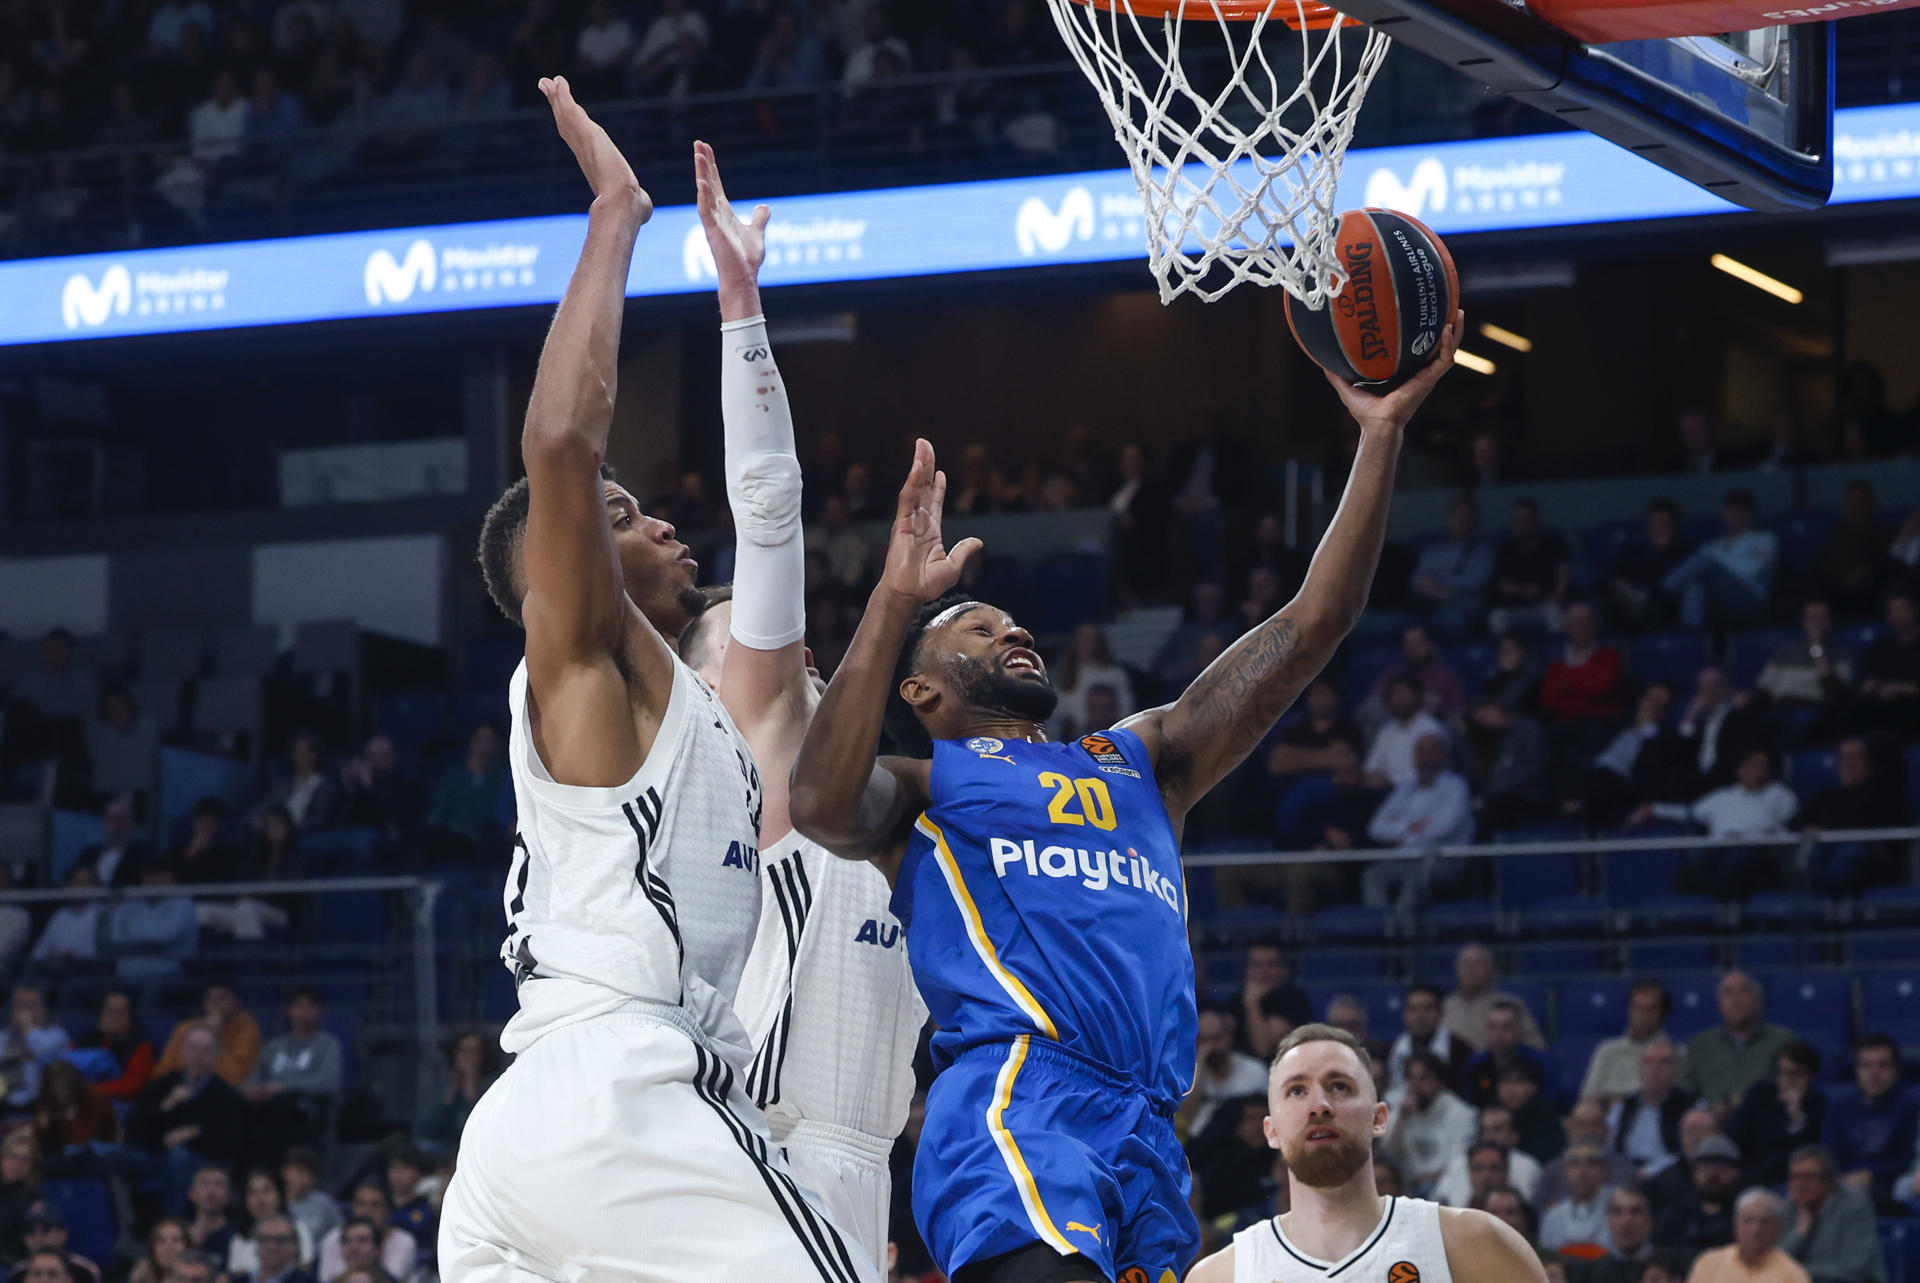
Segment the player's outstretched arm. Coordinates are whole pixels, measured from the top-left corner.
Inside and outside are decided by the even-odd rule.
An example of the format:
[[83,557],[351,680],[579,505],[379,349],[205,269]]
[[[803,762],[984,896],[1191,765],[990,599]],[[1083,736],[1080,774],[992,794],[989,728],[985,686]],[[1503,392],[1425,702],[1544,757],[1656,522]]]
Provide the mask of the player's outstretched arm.
[[1474,1280],[1500,1280],[1504,1283],[1547,1283],[1547,1277],[1538,1255],[1522,1236],[1505,1222],[1481,1210],[1443,1208],[1439,1212],[1442,1238],[1450,1274],[1463,1283]]
[[747,222],[733,214],[712,149],[704,141],[693,144],[698,210],[716,267],[723,339],[721,389],[727,492],[737,534],[730,639],[722,665],[720,696],[758,761],[765,787],[761,831],[764,846],[791,831],[787,800],[788,772],[818,697],[806,667],[804,597],[805,557],[801,513],[802,482],[791,412],[769,342],[756,278],[765,256],[764,231],[771,215],[767,205],[756,206]]
[[1233,644],[1173,703],[1146,711],[1121,724],[1140,735],[1150,752],[1171,817],[1180,825],[1189,809],[1248,755],[1329,659],[1362,614],[1381,550],[1403,429],[1440,377],[1452,366],[1465,316],[1457,312],[1435,359],[1408,383],[1380,397],[1328,376],[1360,428],[1359,446],[1343,498],[1296,597],[1277,613]]
[[789,802],[792,824],[805,835],[838,854],[874,859],[890,876],[905,843],[907,825],[928,805],[928,762],[902,758],[876,758],[886,708],[902,646],[921,606],[942,596],[956,584],[965,561],[982,546],[977,538],[964,540],[948,553],[940,530],[947,478],[936,469],[933,448],[924,440],[916,440],[914,462],[900,494],[883,572],[848,650],[811,720],[792,770]]

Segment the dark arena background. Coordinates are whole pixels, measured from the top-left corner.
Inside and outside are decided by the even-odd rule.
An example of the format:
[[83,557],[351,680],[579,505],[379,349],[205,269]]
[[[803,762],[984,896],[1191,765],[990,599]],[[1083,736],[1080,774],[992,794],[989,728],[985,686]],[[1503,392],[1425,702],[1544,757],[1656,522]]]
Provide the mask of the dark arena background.
[[[659,205],[634,254],[609,462],[720,583],[731,578],[712,264],[693,214],[692,140],[714,144],[738,204],[771,203],[766,308],[795,411],[805,483],[808,645],[830,676],[860,617],[915,435],[931,439],[951,477],[947,531],[986,540],[963,585],[1032,630],[1062,696],[1053,731],[1079,737],[1176,695],[1225,645],[1289,600],[1342,490],[1356,431],[1293,339],[1277,289],[1161,305],[1146,269],[1141,209],[1105,113],[1036,0],[0,0],[0,963],[13,991],[0,1057],[0,1262],[34,1283],[60,1282],[29,1250],[64,1244],[71,1283],[209,1283],[259,1270],[253,1223],[288,1202],[319,1283],[343,1277],[342,1216],[375,1220],[382,1280],[432,1280],[437,1207],[468,1111],[496,1073],[515,984],[498,957],[515,804],[502,749],[521,634],[490,605],[473,553],[480,515],[513,478],[538,348],[580,246],[589,194],[535,86],[564,72]],[[1188,822],[1186,879],[1201,1011],[1198,1086],[1178,1114],[1209,1250],[1285,1204],[1284,1171],[1262,1137],[1267,1058],[1291,1026],[1322,1018],[1364,1038],[1400,1119],[1379,1149],[1383,1183],[1515,1223],[1571,1283],[1668,1283],[1733,1236],[1732,1196],[1757,1185],[1789,1198],[1788,1247],[1818,1283],[1920,1283],[1920,255],[1920,14],[1890,13],[1833,24],[1833,200],[1803,213],[1751,213],[1408,48],[1392,51],[1359,119],[1341,206],[1394,205],[1448,238],[1469,320],[1460,360],[1409,428],[1382,561],[1362,624],[1277,729]],[[894,1150],[898,1279],[937,1279],[907,1207],[918,1110]],[[175,1083],[215,1074],[182,1130]]]

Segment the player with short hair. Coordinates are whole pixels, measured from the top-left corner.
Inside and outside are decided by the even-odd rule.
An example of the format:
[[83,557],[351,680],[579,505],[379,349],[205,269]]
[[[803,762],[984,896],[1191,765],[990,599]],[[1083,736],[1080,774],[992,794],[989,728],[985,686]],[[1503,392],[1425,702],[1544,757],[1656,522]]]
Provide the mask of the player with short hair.
[[[914,1178],[915,1217],[938,1265],[958,1283],[1177,1278],[1198,1249],[1198,1227],[1187,1204],[1190,1176],[1170,1118],[1192,1079],[1197,1015],[1178,842],[1188,811],[1257,745],[1359,619],[1381,548],[1403,426],[1450,363],[1463,319],[1457,316],[1439,355],[1418,377],[1383,397],[1335,383],[1362,431],[1346,494],[1295,600],[1230,646],[1176,701],[1069,744],[1048,743],[1043,727],[1057,700],[1030,636],[1005,613],[981,602],[944,603],[977,539],[947,549],[940,529],[946,482],[924,440],[900,495],[881,581],[808,730],[794,768],[788,807],[796,828],[834,853],[870,858],[894,881],[894,913],[906,926],[915,979],[941,1030]],[[922,756],[877,756],[883,720],[899,746],[917,738]]]
[[1378,1098],[1364,1047],[1349,1033],[1326,1024],[1307,1024],[1281,1041],[1271,1071],[1264,1131],[1269,1145],[1281,1153],[1288,1173],[1290,1211],[1238,1232],[1231,1245],[1196,1265],[1186,1283],[1320,1283],[1335,1277],[1403,1283],[1546,1282],[1539,1256],[1514,1228],[1485,1211],[1445,1208],[1425,1200],[1381,1196],[1376,1190],[1372,1145],[1388,1130],[1389,1105]]
[[539,84],[594,193],[584,247],[543,349],[521,441],[527,476],[496,503],[482,530],[481,556],[491,595],[526,631],[526,657],[511,680],[509,756],[519,823],[505,893],[508,937],[501,953],[517,979],[518,1007],[501,1040],[518,1057],[472,1109],[443,1208],[437,1260],[446,1283],[684,1281],[726,1278],[873,1280],[878,1274],[806,1200],[742,1086],[752,1047],[731,1006],[758,919],[761,783],[747,747],[712,690],[676,657],[671,645],[701,602],[687,548],[602,472],[612,415],[625,287],[634,243],[653,206],[618,150],[557,77]]
[[890,912],[888,880],[866,862],[839,859],[793,830],[786,805],[789,769],[820,696],[805,648],[805,556],[792,414],[770,343],[757,285],[770,209],[761,204],[745,222],[735,216],[710,147],[695,143],[698,208],[717,270],[723,346],[721,382],[727,489],[735,527],[735,578],[730,588],[708,589],[709,605],[680,636],[680,656],[713,686],[754,753],[764,784],[761,842],[762,905],[759,930],[740,982],[736,1008],[757,1050],[744,1084],[804,1184],[881,1272],[887,1256],[892,1146],[905,1125],[915,1084],[912,1061],[927,1011],[914,987],[900,925]]

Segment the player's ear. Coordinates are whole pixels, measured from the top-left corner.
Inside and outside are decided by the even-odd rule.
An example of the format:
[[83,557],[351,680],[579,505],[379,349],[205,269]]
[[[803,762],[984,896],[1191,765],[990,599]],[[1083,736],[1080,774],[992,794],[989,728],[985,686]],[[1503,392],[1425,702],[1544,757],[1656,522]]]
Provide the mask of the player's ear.
[[1281,1142],[1274,1117],[1269,1113],[1263,1120],[1263,1133],[1270,1149],[1281,1150]]
[[1373,1120],[1372,1134],[1376,1139],[1385,1135],[1388,1126],[1390,1111],[1388,1104],[1384,1101],[1378,1101],[1375,1106]]
[[911,674],[902,680],[898,689],[901,697],[916,713],[929,710],[938,697],[938,693],[933,684],[920,674]]

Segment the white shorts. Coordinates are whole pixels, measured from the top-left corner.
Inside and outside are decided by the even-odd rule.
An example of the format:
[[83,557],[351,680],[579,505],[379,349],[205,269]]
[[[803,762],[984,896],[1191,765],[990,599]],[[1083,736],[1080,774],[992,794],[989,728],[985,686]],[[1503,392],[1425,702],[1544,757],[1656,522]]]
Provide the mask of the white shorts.
[[457,1169],[445,1197],[439,1234],[439,1271],[443,1283],[709,1283],[713,1280],[820,1280],[824,1283],[877,1283],[882,1275],[801,1189],[737,1082],[733,1068],[705,1047],[683,1012],[648,1005],[557,1029],[533,1042],[477,1103],[463,1133]]
[[783,1143],[793,1169],[804,1187],[818,1195],[817,1206],[845,1231],[852,1251],[865,1254],[885,1278],[891,1204],[890,1143],[862,1132],[821,1123],[797,1121]]

